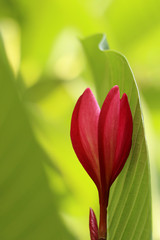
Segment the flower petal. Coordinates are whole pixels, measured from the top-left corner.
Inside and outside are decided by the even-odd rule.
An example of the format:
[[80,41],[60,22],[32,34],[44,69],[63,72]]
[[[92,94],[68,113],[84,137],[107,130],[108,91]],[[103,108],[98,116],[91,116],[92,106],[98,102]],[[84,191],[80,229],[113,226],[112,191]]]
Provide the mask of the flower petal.
[[96,217],[93,210],[90,208],[89,223],[90,234],[91,240],[98,240],[98,227]]
[[117,140],[117,144],[116,155],[112,174],[112,178],[111,182],[113,183],[113,182],[121,171],[127,159],[130,152],[132,141],[133,123],[132,115],[131,112],[130,107],[128,102],[128,98],[126,94],[124,93],[122,98],[120,101],[120,111],[119,124]]
[[96,100],[93,94],[89,88],[88,88],[79,99],[77,103],[73,112],[71,124],[71,138],[73,147],[78,158],[81,163],[85,169],[97,186],[99,189],[100,183],[100,173],[99,169],[98,150],[98,121],[100,110],[100,109]]
[[116,152],[117,138],[119,122],[120,100],[120,95],[118,86],[114,86],[109,92],[102,106],[102,108],[100,114],[98,128],[98,134],[99,154],[100,168],[102,185],[108,188],[109,190],[114,160],[115,158]]

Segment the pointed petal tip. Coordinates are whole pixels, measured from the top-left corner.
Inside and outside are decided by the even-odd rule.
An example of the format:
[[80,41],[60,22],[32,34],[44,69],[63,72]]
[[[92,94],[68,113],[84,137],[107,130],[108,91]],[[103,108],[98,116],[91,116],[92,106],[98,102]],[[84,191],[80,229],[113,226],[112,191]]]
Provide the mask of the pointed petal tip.
[[87,91],[91,92],[91,90],[88,86],[85,91]]
[[89,87],[85,89],[82,95],[85,94],[93,94],[90,88]]
[[87,88],[86,88],[82,95],[83,96],[84,95],[93,96],[95,98],[93,93],[91,89],[89,87]]
[[90,206],[89,210],[90,214],[91,217],[91,215],[95,216],[95,214],[92,208]]
[[122,100],[127,100],[128,102],[128,97],[126,93],[123,93],[122,98],[121,96],[121,100],[124,99]]
[[116,94],[117,98],[121,99],[120,98],[120,92],[119,87],[120,86],[116,85],[114,86],[113,86],[107,95],[107,96],[111,96],[113,98]]
[[96,217],[94,212],[92,208],[90,208],[89,223],[90,234],[91,240],[98,240],[98,227]]
[[118,85],[114,85],[109,92],[112,91],[116,93],[118,93],[116,92],[120,93],[120,90]]
[[115,85],[111,88],[114,89],[119,90],[119,86],[117,85]]

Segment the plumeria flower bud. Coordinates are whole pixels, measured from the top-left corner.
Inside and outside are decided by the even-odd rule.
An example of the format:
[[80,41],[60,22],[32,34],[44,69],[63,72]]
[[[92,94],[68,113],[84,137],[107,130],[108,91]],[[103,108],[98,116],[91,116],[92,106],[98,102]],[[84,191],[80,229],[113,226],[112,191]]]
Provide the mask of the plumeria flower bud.
[[90,234],[91,240],[98,240],[98,227],[96,217],[93,210],[90,208],[89,223]]
[[107,221],[106,223],[108,201],[109,197],[109,191],[112,184],[122,170],[130,152],[132,142],[133,122],[127,95],[124,93],[121,99],[120,98],[119,86],[114,86],[109,92],[105,99],[101,109],[100,108],[91,90],[87,88],[78,100],[74,109],[71,122],[71,141],[76,154],[80,162],[97,187],[99,195],[100,213],[100,218],[98,235],[98,239],[106,239],[107,231]]

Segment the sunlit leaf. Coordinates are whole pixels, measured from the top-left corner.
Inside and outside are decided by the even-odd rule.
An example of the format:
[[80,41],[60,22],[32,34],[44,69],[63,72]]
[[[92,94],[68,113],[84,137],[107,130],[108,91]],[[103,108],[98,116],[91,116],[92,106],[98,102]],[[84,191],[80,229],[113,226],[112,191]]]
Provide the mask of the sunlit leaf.
[[61,83],[62,85],[62,80],[58,79],[56,79],[49,77],[45,76],[32,86],[26,89],[23,96],[25,100],[29,101],[34,102],[38,101],[44,98],[54,91]]
[[109,50],[105,51],[100,50],[98,47],[103,35],[97,35],[83,40],[82,43],[88,59],[95,84],[100,105],[101,105],[108,91],[115,85],[119,86],[121,95],[125,92],[128,96],[134,122],[133,131],[133,140],[131,152],[126,164],[123,170],[112,187],[109,201],[108,214],[108,240],[117,240],[115,239],[123,240],[127,239],[134,240],[151,240],[151,201],[150,178],[148,156],[144,131],[138,91],[134,77],[129,65],[124,56],[114,51]]
[[14,77],[7,61],[3,46],[2,39],[0,39],[0,116],[1,114],[0,123],[0,239],[7,240],[51,240],[55,239],[70,240],[74,239],[67,229],[59,213],[59,206],[60,196],[52,189],[51,189],[46,169],[48,168],[54,173],[57,171],[49,158],[37,142],[32,131],[23,103],[20,101],[15,84]]

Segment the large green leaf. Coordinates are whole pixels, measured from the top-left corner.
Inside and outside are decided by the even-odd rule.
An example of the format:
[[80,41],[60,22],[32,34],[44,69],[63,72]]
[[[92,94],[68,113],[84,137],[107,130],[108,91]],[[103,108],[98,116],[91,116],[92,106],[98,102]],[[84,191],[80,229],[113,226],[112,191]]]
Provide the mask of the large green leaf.
[[88,59],[95,84],[97,92],[99,103],[101,105],[109,90],[115,85],[119,86],[121,95],[125,92],[128,96],[134,122],[133,131],[133,140],[131,152],[123,170],[111,188],[108,211],[108,240],[149,240],[151,239],[151,200],[150,177],[149,164],[143,125],[143,120],[141,112],[138,89],[131,69],[125,57],[115,51],[107,50],[106,51],[99,47],[102,37],[102,35],[98,35],[82,40],[82,43]]
[[1,37],[0,40],[0,116],[1,114],[0,123],[0,239],[5,240],[51,240],[55,239],[70,240],[74,239],[67,229],[59,213],[59,207],[60,197],[54,189],[51,189],[47,169],[53,173],[58,175],[57,171],[49,158],[40,146],[36,141],[28,120],[26,111],[18,95],[13,74],[8,64]]
[[59,79],[52,78],[47,76],[44,76],[44,79],[43,77],[32,86],[28,88],[27,88],[23,95],[24,100],[25,100],[33,102],[39,101],[44,98],[46,97],[55,90],[58,86],[62,85],[63,81]]

